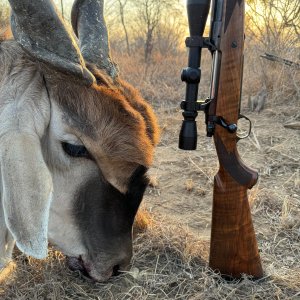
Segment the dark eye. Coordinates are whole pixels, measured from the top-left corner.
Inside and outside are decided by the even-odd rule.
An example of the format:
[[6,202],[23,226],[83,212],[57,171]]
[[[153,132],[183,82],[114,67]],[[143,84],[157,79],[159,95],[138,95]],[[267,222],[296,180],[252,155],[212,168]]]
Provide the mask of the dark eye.
[[62,142],[62,146],[64,151],[70,156],[75,157],[81,157],[85,158],[92,159],[90,154],[86,148],[85,146],[79,145],[75,145],[64,142]]

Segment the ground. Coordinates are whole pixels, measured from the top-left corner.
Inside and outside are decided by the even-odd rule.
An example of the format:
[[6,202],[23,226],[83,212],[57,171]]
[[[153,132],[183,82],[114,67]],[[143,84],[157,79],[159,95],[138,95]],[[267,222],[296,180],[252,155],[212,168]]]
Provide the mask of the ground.
[[0,299],[233,299],[300,299],[300,167],[300,131],[284,128],[284,124],[299,119],[298,106],[269,106],[260,113],[244,110],[253,122],[253,130],[250,137],[239,142],[239,152],[245,162],[259,171],[259,181],[248,194],[261,257],[264,270],[264,278],[254,282],[247,275],[241,282],[227,282],[209,269],[207,265],[209,249],[213,176],[219,169],[213,141],[205,136],[202,115],[198,120],[199,135],[197,151],[183,151],[178,149],[178,136],[181,123],[181,115],[179,110],[160,107],[156,110],[162,130],[162,139],[157,149],[154,166],[150,171],[151,185],[146,192],[142,208],[147,212],[146,221],[148,226],[145,231],[136,235],[134,246],[135,251],[132,268],[129,272],[118,277],[113,278],[106,284],[95,284],[68,270],[65,265],[64,257],[51,248],[48,260],[40,261],[28,258],[15,250],[16,269],[0,288]]

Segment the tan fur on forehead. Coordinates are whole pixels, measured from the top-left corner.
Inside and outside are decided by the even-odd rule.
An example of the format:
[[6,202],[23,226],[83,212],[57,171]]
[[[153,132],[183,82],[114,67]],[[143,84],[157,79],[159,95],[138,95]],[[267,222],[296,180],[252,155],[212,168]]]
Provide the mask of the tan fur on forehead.
[[0,74],[0,81],[7,76],[11,75],[12,69],[19,70],[23,72],[28,69],[38,69],[42,72],[46,79],[48,89],[51,95],[63,109],[67,121],[84,136],[90,140],[91,150],[95,151],[94,155],[106,156],[106,159],[111,157],[110,161],[114,160],[116,165],[120,165],[120,161],[126,161],[129,163],[140,164],[147,166],[151,164],[153,156],[154,146],[158,143],[159,133],[157,122],[152,109],[142,98],[135,88],[124,81],[118,79],[113,83],[110,77],[108,77],[104,71],[100,70],[93,66],[88,64],[89,68],[96,78],[98,83],[90,87],[82,85],[81,82],[75,80],[69,75],[59,73],[41,63],[33,61],[31,57],[25,53],[15,41],[5,41],[0,44],[0,66],[2,71]]
[[90,146],[96,151],[95,155],[106,156],[119,160],[123,160],[147,166],[151,164],[153,157],[153,151],[158,139],[158,128],[157,123],[151,108],[132,87],[123,81],[119,81],[114,84],[99,71],[98,76],[100,82],[105,78],[104,85],[95,85],[88,87],[73,82],[62,80],[58,80],[53,76],[49,76],[49,89],[53,97],[63,108],[66,113],[66,117],[69,122],[86,136],[90,138]]

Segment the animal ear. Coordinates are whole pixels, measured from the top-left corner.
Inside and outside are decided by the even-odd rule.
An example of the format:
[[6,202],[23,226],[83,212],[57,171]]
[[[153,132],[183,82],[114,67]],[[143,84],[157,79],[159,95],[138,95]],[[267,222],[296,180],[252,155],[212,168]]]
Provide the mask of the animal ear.
[[92,63],[101,69],[105,69],[110,76],[114,79],[118,74],[117,66],[112,61],[110,57],[110,53],[107,29],[103,14],[104,4],[104,0],[75,0],[72,8],[71,17],[72,26],[75,33],[79,37],[81,53],[86,61]]
[[20,43],[24,50],[37,59],[47,64],[64,73],[73,75],[82,80],[85,84],[90,85],[95,82],[95,78],[88,70],[86,66],[76,42],[67,28],[57,10],[52,0],[9,0],[12,9],[11,26],[15,40]]
[[2,198],[2,202],[6,225],[13,236],[19,249],[26,254],[38,258],[44,258],[47,254],[48,243],[47,238],[49,211],[52,192],[52,181],[50,173],[44,161],[41,148],[39,137],[31,132],[27,133],[13,132],[15,133],[8,133],[1,138],[0,155]]

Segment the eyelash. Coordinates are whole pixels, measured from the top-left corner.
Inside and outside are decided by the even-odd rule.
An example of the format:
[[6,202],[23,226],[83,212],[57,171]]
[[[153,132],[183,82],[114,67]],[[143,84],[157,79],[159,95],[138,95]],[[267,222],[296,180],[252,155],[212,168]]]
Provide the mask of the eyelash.
[[62,142],[62,147],[66,154],[67,153],[71,157],[92,159],[91,155],[90,154],[86,148],[85,146],[79,145],[75,145],[64,142]]

